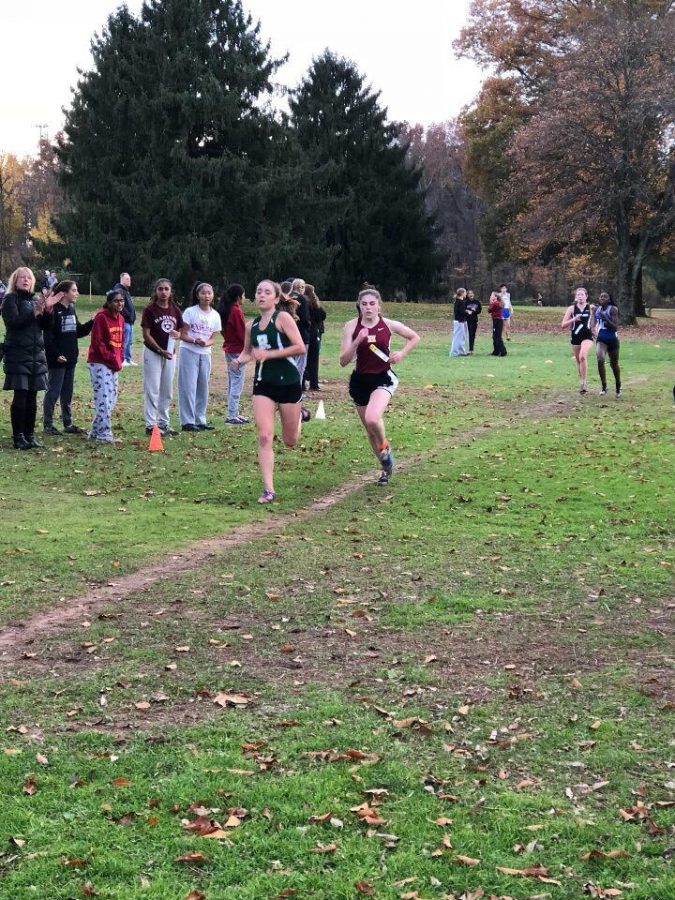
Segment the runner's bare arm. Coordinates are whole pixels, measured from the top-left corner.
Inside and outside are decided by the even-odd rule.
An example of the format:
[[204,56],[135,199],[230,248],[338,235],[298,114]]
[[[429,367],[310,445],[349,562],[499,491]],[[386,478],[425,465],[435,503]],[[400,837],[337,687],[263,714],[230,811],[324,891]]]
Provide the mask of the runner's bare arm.
[[347,366],[353,359],[357,351],[358,345],[366,339],[368,333],[368,329],[362,328],[355,339],[351,339],[358,320],[353,318],[345,324],[343,331],[341,349],[339,361],[341,367]]
[[561,323],[561,329],[565,329],[571,325],[575,320],[574,311],[574,303],[567,308]]
[[406,343],[403,348],[390,354],[389,360],[392,365],[396,365],[400,361],[419,343],[420,339],[419,335],[413,330],[404,324],[394,320],[384,319],[392,333],[397,335],[406,339]]

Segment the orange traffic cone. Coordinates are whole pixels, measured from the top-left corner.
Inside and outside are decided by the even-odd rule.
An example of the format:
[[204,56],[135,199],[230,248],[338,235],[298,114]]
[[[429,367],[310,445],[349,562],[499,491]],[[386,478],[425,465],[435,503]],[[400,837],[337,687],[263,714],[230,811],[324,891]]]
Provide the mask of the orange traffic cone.
[[150,452],[154,452],[159,451],[163,452],[164,450],[163,444],[160,432],[157,423],[153,427],[148,449]]

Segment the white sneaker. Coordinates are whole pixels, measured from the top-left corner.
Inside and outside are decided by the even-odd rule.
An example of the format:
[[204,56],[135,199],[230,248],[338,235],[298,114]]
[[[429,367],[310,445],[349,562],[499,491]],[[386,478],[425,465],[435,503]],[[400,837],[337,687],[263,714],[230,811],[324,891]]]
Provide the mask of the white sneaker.
[[134,366],[134,367],[138,366],[138,363],[134,361],[131,361],[127,364],[130,366]]
[[131,365],[131,363],[125,360],[124,360],[122,364],[122,368],[127,367]]

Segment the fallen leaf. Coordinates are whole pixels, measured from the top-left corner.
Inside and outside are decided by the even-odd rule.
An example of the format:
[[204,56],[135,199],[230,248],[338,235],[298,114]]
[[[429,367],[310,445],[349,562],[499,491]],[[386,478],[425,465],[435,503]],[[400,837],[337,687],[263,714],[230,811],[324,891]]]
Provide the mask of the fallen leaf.
[[131,781],[124,777],[118,777],[112,780],[112,786],[119,788],[128,787],[131,785]]
[[334,853],[337,849],[337,845],[334,843],[324,845],[318,842],[316,847],[311,849],[310,852],[316,854],[330,854]]
[[37,786],[35,780],[30,775],[24,783],[22,787],[23,792],[31,796],[35,794],[37,790]]
[[332,811],[329,811],[323,814],[313,815],[308,819],[310,824],[319,824],[324,823],[331,820],[332,815]]
[[469,866],[475,866],[480,864],[481,860],[478,858],[473,858],[463,855],[459,855],[454,858],[454,862]]
[[208,862],[208,858],[203,853],[196,851],[189,851],[175,858],[176,863],[177,862],[188,864],[200,864]]
[[358,892],[366,896],[373,897],[375,896],[375,890],[373,886],[368,883],[364,881],[356,881],[354,886]]
[[581,855],[581,859],[585,861],[592,859],[607,859],[628,858],[632,857],[630,853],[624,850],[618,850],[620,849],[612,850],[607,852],[594,849]]
[[241,694],[232,694],[224,692],[218,692],[213,700],[214,704],[224,707],[232,706],[235,707],[246,707],[252,702],[252,698],[249,696]]

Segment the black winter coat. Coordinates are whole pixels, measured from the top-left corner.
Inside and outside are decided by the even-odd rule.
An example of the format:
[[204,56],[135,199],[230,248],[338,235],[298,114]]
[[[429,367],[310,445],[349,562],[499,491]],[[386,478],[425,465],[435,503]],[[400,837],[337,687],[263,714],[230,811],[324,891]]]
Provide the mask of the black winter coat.
[[[6,295],[2,308],[2,316],[6,331],[4,342],[4,371],[8,377],[6,387],[11,390],[20,387],[21,379],[26,378],[30,383],[29,389],[44,389],[48,370],[43,335],[43,315],[36,317],[33,312],[35,298],[27,291],[16,291]],[[40,378],[43,382],[40,387]]]

